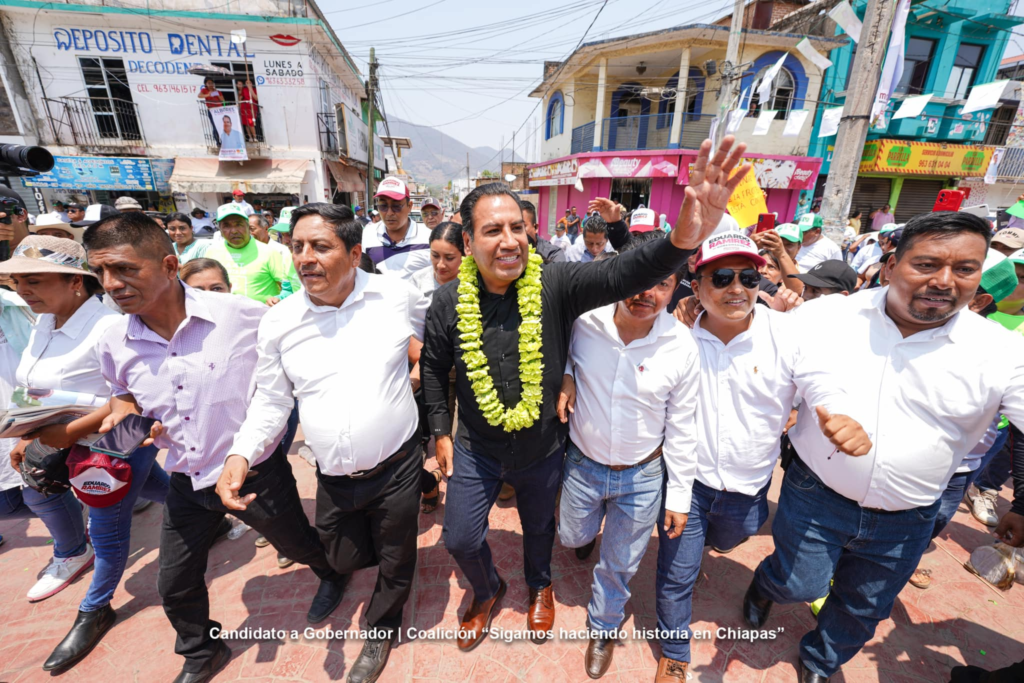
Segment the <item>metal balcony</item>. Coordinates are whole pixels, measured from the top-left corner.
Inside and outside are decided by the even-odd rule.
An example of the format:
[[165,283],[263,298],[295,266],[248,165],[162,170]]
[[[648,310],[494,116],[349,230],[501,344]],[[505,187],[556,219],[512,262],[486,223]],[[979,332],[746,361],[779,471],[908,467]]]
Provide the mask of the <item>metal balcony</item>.
[[[656,114],[650,115],[605,118],[602,122],[601,151],[657,150],[670,148],[672,123],[675,114]],[[699,147],[710,131],[712,116],[688,113],[683,115],[683,123],[678,147],[694,149]],[[572,130],[571,154],[593,151],[595,129],[595,122],[590,122]]]
[[81,147],[84,152],[145,154],[146,143],[137,106],[134,102],[113,98],[63,97],[59,98],[44,98],[44,104],[55,144]]
[[[255,126],[253,126],[255,135],[251,135],[244,125],[242,132],[249,156],[261,156],[268,150],[264,134],[262,106],[258,104],[251,104],[255,111]],[[218,154],[220,149],[219,129],[215,130],[212,115],[204,103],[200,101],[197,105],[205,142],[211,153]]]

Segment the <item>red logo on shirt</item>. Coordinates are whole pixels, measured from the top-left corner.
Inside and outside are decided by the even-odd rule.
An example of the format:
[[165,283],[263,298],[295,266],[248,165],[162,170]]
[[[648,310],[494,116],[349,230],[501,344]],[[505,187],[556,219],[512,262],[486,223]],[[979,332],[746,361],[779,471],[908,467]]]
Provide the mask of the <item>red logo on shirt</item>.
[[299,43],[301,39],[295,37],[287,34],[276,34],[270,36],[270,39],[276,43],[283,46],[290,47]]

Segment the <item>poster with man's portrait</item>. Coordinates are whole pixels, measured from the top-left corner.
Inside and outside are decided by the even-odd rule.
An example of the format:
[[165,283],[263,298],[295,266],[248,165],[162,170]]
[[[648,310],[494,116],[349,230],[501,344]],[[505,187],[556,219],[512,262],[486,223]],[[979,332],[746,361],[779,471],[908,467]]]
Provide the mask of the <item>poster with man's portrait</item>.
[[220,143],[219,160],[241,161],[248,160],[247,150],[245,144],[244,131],[241,124],[238,106],[226,106],[211,109],[210,112]]

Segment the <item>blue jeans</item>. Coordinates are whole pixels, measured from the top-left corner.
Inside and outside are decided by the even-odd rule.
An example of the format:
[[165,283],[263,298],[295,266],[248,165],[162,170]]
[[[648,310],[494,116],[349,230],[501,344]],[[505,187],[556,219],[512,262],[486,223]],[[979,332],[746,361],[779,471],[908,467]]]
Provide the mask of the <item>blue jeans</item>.
[[445,546],[468,580],[478,601],[487,601],[496,594],[500,585],[487,540],[489,512],[496,500],[504,481],[516,489],[516,505],[523,531],[525,581],[529,587],[539,589],[551,585],[551,559],[556,528],[555,517],[555,501],[561,478],[563,456],[557,453],[517,470],[508,469],[492,456],[469,452],[457,436],[454,440],[454,471],[447,488],[443,538]]
[[130,534],[134,502],[141,496],[158,503],[163,503],[168,492],[169,476],[155,461],[159,450],[154,446],[137,449],[127,460],[132,469],[132,483],[126,496],[116,504],[100,508],[90,507],[90,536],[96,553],[93,577],[86,595],[78,608],[84,612],[96,611],[109,604],[123,574],[129,555]]
[[993,490],[998,493],[1011,475],[1012,463],[1012,452],[1007,443],[1009,435],[1009,429],[1002,430],[994,445],[982,460],[981,466],[976,471],[973,483],[982,491]]
[[978,471],[954,474],[946,488],[941,495],[939,501],[939,509],[931,536],[932,540],[938,536],[951,520],[955,514],[964,498],[965,493],[968,486]]
[[909,580],[929,543],[941,501],[927,506],[892,512],[867,509],[826,487],[801,460],[795,458],[786,472],[772,529],[776,549],[755,571],[754,582],[763,596],[779,603],[810,602],[828,594],[828,599],[819,613],[817,627],[801,639],[800,656],[809,671],[828,677],[837,672],[841,665],[853,657],[873,635],[878,622],[889,617],[896,597]]
[[604,527],[599,562],[595,568],[591,600],[588,607],[589,627],[599,631],[612,631],[618,629],[624,618],[625,606],[630,596],[628,585],[645,553],[661,506],[665,469],[662,457],[641,466],[615,471],[586,457],[575,444],[570,441],[563,471],[563,482],[558,529],[561,543],[570,548],[582,547],[596,538],[604,518]]
[[[86,551],[87,542],[81,504],[70,489],[61,494],[46,496],[30,488],[14,487],[0,492],[0,518],[27,518],[35,515],[41,519],[54,541],[54,557],[61,559],[78,556]],[[9,466],[8,462],[0,466]]]
[[735,492],[718,491],[694,480],[692,500],[687,523],[681,535],[675,539],[668,538],[663,528],[664,511],[658,524],[659,540],[658,565],[656,581],[658,628],[662,634],[661,643],[663,656],[678,661],[690,662],[689,630],[692,616],[692,591],[699,574],[705,545],[731,550],[745,538],[756,534],[768,518],[769,512],[767,494],[771,481],[753,496]]

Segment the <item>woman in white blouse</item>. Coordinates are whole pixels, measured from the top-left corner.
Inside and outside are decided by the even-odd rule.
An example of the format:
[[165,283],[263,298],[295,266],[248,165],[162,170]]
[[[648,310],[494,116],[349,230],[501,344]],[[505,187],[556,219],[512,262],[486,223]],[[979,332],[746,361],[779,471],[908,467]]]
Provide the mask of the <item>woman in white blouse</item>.
[[[31,235],[20,244],[11,259],[0,264],[0,273],[10,273],[19,294],[38,317],[16,372],[18,386],[83,393],[96,397],[97,411],[67,424],[46,426],[29,436],[52,448],[69,448],[79,440],[96,432],[109,411],[110,388],[102,377],[96,343],[120,316],[102,304],[98,295],[102,292],[96,276],[88,271],[84,248],[71,240]],[[133,470],[129,493],[119,502],[107,507],[90,508],[90,535],[95,552],[94,576],[71,630],[45,663],[44,670],[66,669],[87,654],[117,618],[109,604],[122,575],[128,558],[132,508],[139,496],[162,503],[168,488],[169,477],[156,462],[157,449],[152,446],[135,450],[127,460]],[[21,440],[11,458],[19,461],[30,441]]]

